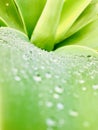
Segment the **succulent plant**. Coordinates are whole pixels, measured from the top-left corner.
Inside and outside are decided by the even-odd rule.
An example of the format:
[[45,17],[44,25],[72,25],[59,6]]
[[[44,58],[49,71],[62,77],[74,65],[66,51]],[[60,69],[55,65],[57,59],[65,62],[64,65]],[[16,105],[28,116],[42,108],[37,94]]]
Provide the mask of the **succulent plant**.
[[71,0],[5,0],[0,0],[0,130],[98,130],[98,101],[97,103],[98,97],[98,39],[98,0],[79,0],[77,1]]

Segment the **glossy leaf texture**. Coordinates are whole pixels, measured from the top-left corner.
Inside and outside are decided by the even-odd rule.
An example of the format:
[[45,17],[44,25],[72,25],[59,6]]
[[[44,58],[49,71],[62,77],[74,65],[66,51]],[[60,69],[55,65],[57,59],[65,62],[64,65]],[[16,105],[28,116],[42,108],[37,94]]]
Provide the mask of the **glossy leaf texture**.
[[[60,1],[61,0],[52,1],[54,0],[48,0],[46,3],[46,4],[40,18],[39,19],[37,24],[34,30],[31,38],[31,42],[35,44],[37,46],[43,49],[45,49],[49,51],[53,50],[54,46],[55,38],[56,31],[59,23],[61,12],[64,4],[64,0]],[[53,8],[53,12],[52,10]]]
[[62,46],[71,45],[77,45],[86,46],[90,48],[92,48],[96,50],[98,50],[98,26],[97,28],[98,24],[98,20],[95,21],[89,24],[80,30],[76,33],[60,43],[60,44],[55,47],[56,48],[58,48]]
[[5,26],[7,26],[7,24],[0,16],[0,27]]
[[87,7],[78,18],[77,20],[76,18],[76,20],[73,24],[65,34],[63,40],[69,37],[76,32],[80,30],[84,27],[86,26],[97,19],[98,19],[98,1],[96,2],[91,2]]
[[48,129],[57,130],[97,130],[98,128],[98,68],[98,54],[91,51],[90,57],[86,52],[85,56],[81,55],[77,56],[72,54],[66,53],[66,56],[59,56],[53,52],[48,53],[48,52],[39,49],[33,45],[29,44],[27,36],[15,30],[7,28],[0,28],[0,69],[0,86],[0,128],[3,130],[50,130]]
[[[7,26],[17,29],[23,32],[25,32],[25,29],[23,23],[21,19],[21,17],[13,0],[6,0],[8,1],[4,0],[0,0],[0,20],[1,18],[0,22],[2,20]],[[0,25],[2,25],[1,23]],[[4,27],[4,24],[3,25]]]
[[94,0],[96,1],[92,1],[90,4],[84,11],[80,16],[75,22],[72,26],[68,31],[65,36],[65,40],[64,40],[59,44],[54,47],[57,48],[61,46],[72,45],[79,45],[86,46],[92,48],[96,50],[98,50],[98,36],[97,38],[98,30],[98,0]]
[[21,15],[21,17],[25,25],[29,38],[30,38],[32,33],[39,18],[45,5],[46,1],[47,0],[24,0],[26,1],[20,0],[14,0],[17,6],[18,10]]
[[57,30],[55,42],[58,43],[63,40],[64,40],[64,39],[66,35],[66,33],[71,27],[75,22],[80,15],[84,10],[91,2],[91,0],[79,0],[76,2],[73,0],[66,0],[62,10],[61,16],[58,28]]

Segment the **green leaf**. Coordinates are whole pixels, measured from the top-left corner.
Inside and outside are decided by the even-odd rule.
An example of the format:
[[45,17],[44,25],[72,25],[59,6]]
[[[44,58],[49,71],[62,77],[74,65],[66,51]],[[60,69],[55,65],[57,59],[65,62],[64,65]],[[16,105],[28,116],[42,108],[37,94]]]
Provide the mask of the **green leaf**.
[[71,27],[75,22],[80,15],[89,4],[90,4],[91,0],[80,0],[82,1],[78,0],[77,2],[74,2],[74,0],[66,0],[63,8],[61,16],[59,25],[57,31],[55,41],[55,43],[59,43],[60,41],[64,40],[65,36],[66,38],[66,33]]
[[31,35],[38,20],[41,14],[43,9],[46,2],[46,0],[24,0],[26,1],[18,0],[14,0],[16,4],[21,15],[22,19],[23,20],[26,27],[27,32],[29,36],[30,38],[31,36]]
[[3,26],[7,26],[7,24],[0,16],[0,27]]
[[79,45],[86,46],[92,48],[96,50],[98,50],[98,19],[94,21],[83,28],[73,35],[67,39],[65,40],[55,47],[56,48],[61,47],[59,46],[70,45]]
[[52,52],[50,53],[39,49],[33,45],[28,42],[29,41],[26,35],[15,30],[7,28],[0,28],[0,88],[0,128],[3,130],[45,130],[49,129],[56,130],[98,130],[98,55],[93,55],[90,57],[86,55],[84,56],[70,55],[69,52],[64,56],[60,56],[57,54]]
[[64,37],[64,39],[68,38],[69,37],[75,33],[80,30],[84,27],[91,23],[97,19],[98,19],[98,0],[95,2],[92,1],[89,5],[84,11],[78,18],[71,27],[66,33]]
[[15,5],[14,1],[12,0],[0,0],[0,18],[1,16],[0,20],[1,18],[4,22],[5,20],[5,24],[6,22],[8,26],[14,28],[15,28],[22,31],[23,32],[25,32],[23,24],[19,13],[16,6]]
[[96,56],[98,55],[98,52],[93,49],[88,48],[88,47],[77,45],[70,45],[68,46],[64,46],[59,48],[54,51],[55,53],[61,56],[65,56],[69,54],[70,55],[84,56],[89,56],[87,57]]
[[52,1],[54,0],[48,0],[46,3],[46,4],[40,18],[39,19],[37,24],[34,30],[31,38],[31,42],[38,46],[39,47],[43,49],[45,49],[49,51],[53,49],[54,45],[55,36],[58,25],[59,24],[60,16],[63,6],[64,2],[64,0],[60,1],[61,0]]

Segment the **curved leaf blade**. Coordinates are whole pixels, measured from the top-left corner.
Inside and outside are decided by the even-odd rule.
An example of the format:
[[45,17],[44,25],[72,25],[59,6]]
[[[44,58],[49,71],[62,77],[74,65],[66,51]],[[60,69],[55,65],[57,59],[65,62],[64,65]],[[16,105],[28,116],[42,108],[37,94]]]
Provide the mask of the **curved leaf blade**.
[[[64,2],[64,0],[60,1],[61,0],[52,1],[54,0],[48,0],[46,3],[46,4],[42,13],[34,30],[31,38],[31,42],[38,46],[39,47],[43,49],[45,49],[49,51],[51,51],[54,47],[54,43],[56,31],[59,23],[60,17]],[[53,11],[50,10],[53,9]]]
[[98,50],[98,19],[94,21],[83,28],[67,39],[65,40],[55,47],[56,48],[61,47],[59,46],[72,45],[77,45],[86,46],[92,48],[96,50]]
[[29,37],[30,38],[36,24],[41,14],[43,9],[46,2],[46,0],[24,0],[26,1],[18,0],[14,0],[17,6],[23,20]]
[[98,56],[98,52],[93,49],[83,46],[77,45],[71,45],[67,46],[61,47],[55,50],[54,52],[59,55],[61,56],[65,56],[69,54],[70,55],[84,56],[89,56],[87,57],[96,56],[94,57]]
[[98,0],[95,2],[92,1],[89,5],[79,17],[72,26],[67,32],[65,35],[64,39],[65,39],[69,37],[83,28],[89,24],[93,22],[97,19],[98,19]]
[[23,32],[25,32],[23,24],[19,13],[16,6],[15,5],[13,0],[6,0],[8,1],[4,0],[3,1],[1,0],[0,1],[0,16],[3,20],[4,21],[6,22],[8,26],[22,31]]
[[75,0],[66,0],[62,11],[60,20],[56,35],[55,42],[55,43],[59,43],[60,41],[64,40],[64,36],[65,37],[67,32],[75,22],[77,19],[88,5],[91,3],[91,0],[81,0],[80,2],[80,0],[76,2],[73,1]]

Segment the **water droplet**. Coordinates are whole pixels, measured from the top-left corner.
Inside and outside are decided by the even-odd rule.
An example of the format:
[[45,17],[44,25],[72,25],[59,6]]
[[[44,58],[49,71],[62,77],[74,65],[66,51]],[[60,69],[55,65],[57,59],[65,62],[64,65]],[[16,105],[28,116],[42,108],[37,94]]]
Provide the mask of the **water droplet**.
[[41,66],[41,69],[44,70],[46,68],[43,66]]
[[57,107],[59,110],[63,110],[64,109],[64,105],[62,103],[58,103],[57,106]]
[[37,76],[33,76],[33,79],[38,82],[40,82],[42,80],[40,76],[41,75],[35,75]]
[[38,67],[33,66],[31,67],[35,70],[38,70]]
[[47,101],[46,104],[47,107],[52,107],[53,105],[53,103],[49,101]]
[[89,127],[90,125],[91,124],[87,121],[86,120],[83,124],[84,127]]
[[57,99],[59,98],[59,95],[55,93],[53,96],[56,100]]
[[15,80],[18,81],[22,80],[21,79],[19,76],[15,76]]
[[6,6],[9,6],[9,3],[6,3]]
[[95,90],[98,90],[98,85],[94,85],[91,87]]
[[47,73],[45,74],[46,78],[51,78],[53,76],[49,73]]
[[85,91],[88,89],[86,87],[82,87],[82,90]]
[[51,127],[54,126],[55,126],[55,121],[53,119],[49,118],[46,120],[46,124]]
[[27,59],[28,59],[26,55],[24,53],[23,58],[23,59],[27,61]]
[[70,110],[69,113],[70,116],[77,117],[78,116],[78,112],[73,110]]
[[79,80],[79,83],[82,84],[86,81],[83,80]]
[[62,93],[63,92],[63,88],[59,87],[61,86],[57,86],[56,85],[55,90],[57,93]]

